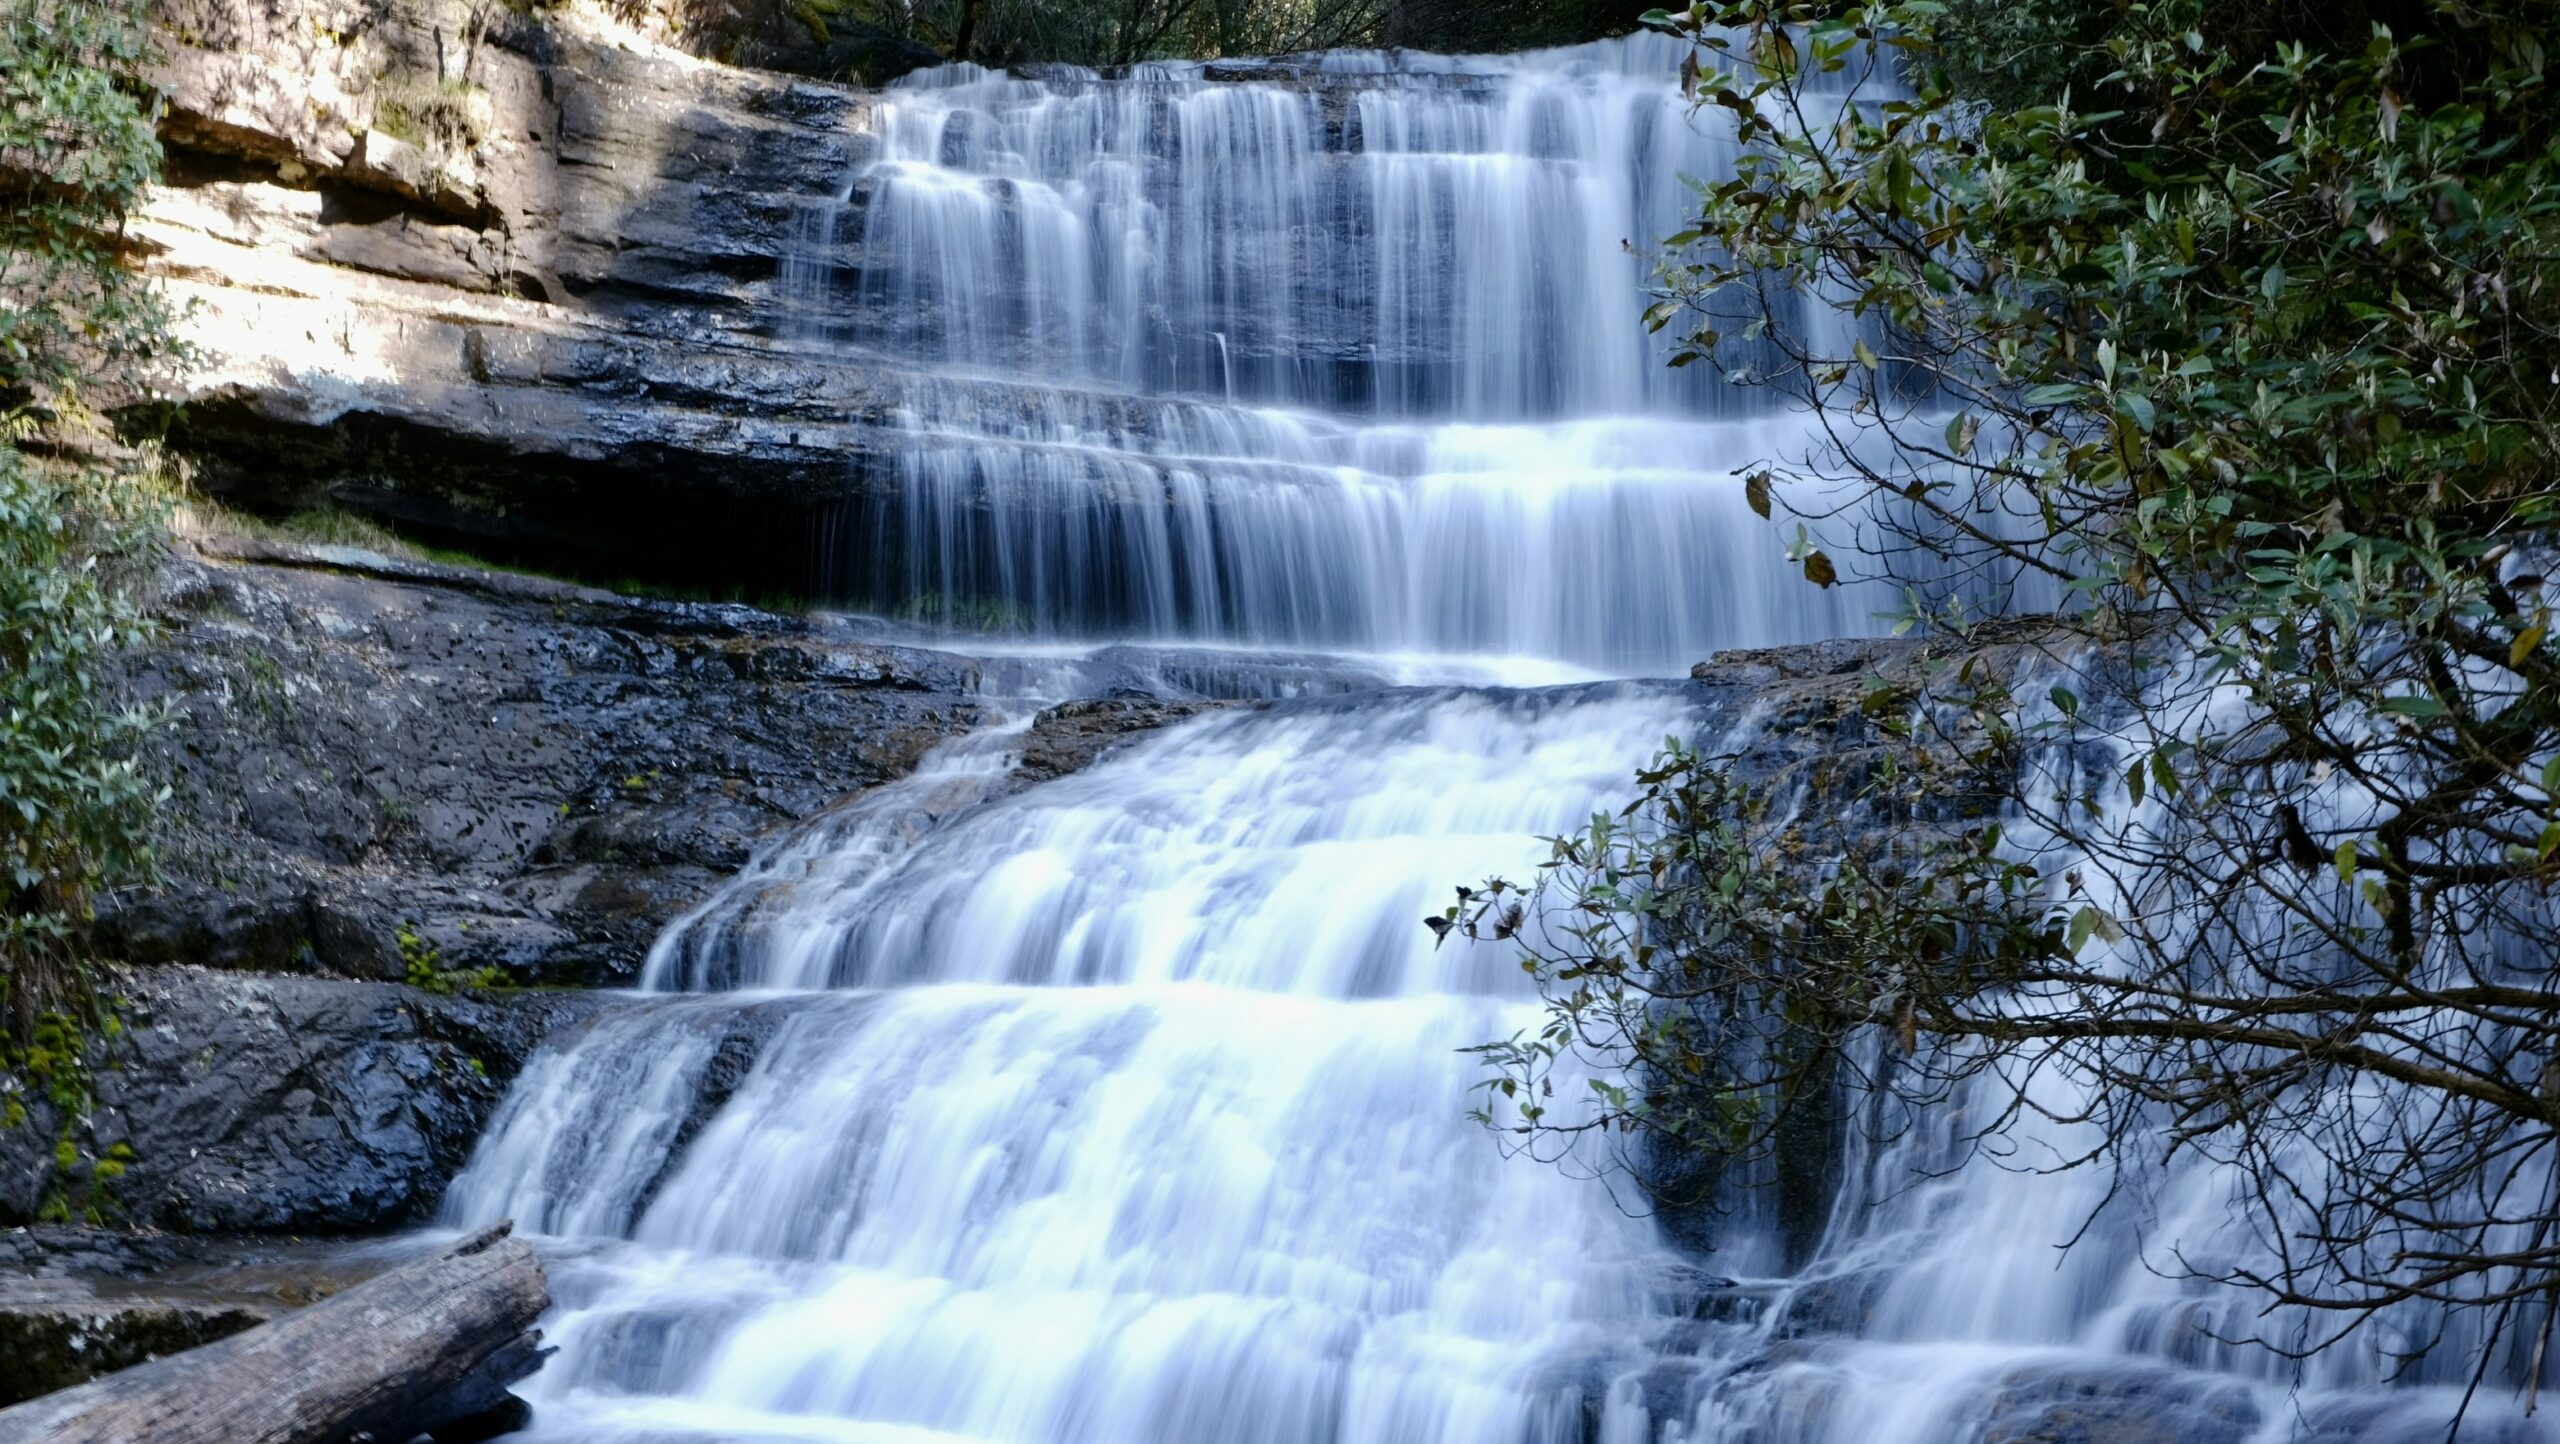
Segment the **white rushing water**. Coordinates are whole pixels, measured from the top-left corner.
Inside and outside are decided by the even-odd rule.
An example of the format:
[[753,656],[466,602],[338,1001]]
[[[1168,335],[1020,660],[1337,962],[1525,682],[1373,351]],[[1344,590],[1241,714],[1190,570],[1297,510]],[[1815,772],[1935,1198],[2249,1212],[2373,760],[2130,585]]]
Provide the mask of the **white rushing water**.
[[1273,645],[1533,655],[1639,673],[1676,670],[1719,646],[1808,640],[1869,629],[1891,594],[1854,588],[1807,596],[1742,497],[1741,472],[1813,442],[1780,403],[1665,364],[1670,346],[1642,325],[1654,241],[1681,227],[1691,179],[1728,176],[1738,153],[1729,118],[1694,114],[1677,90],[1675,43],[1646,37],[1544,55],[1252,84],[1213,80],[1205,66],[1155,65],[1111,83],[1068,72],[1032,81],[960,66],[912,79],[885,98],[853,185],[810,231],[824,243],[794,268],[795,324],[899,359],[948,368],[903,382],[895,415],[905,438],[839,536],[825,589],[922,620],[1060,635],[1211,637]]
[[[2232,1235],[2228,1181],[2203,1168],[2134,1183],[2147,1196],[2062,1253],[2111,1187],[2102,1171],[2034,1172],[2087,1144],[2069,1125],[2029,1120],[2010,1163],[1945,1174],[1965,1125],[1954,1109],[1911,1136],[1844,1195],[1823,1250],[1793,1278],[1748,1213],[1728,1222],[1717,1255],[1689,1256],[1579,1169],[1507,1159],[1466,1115],[1477,1066],[1460,1049],[1534,1023],[1539,1009],[1494,950],[1440,952],[1416,923],[1454,877],[1516,867],[1620,786],[1627,758],[1709,724],[1742,741],[1750,719],[1704,717],[1664,683],[1522,691],[1417,690],[1210,715],[1057,782],[973,806],[1014,731],[977,734],[778,851],[663,939],[651,975],[664,994],[608,1013],[527,1070],[447,1206],[455,1224],[510,1218],[552,1239],[561,1356],[531,1384],[544,1438],[1202,1442],[1208,1444],[1744,1440],[1812,1444],[1999,1439],[2232,1441],[2440,1438],[2452,1390],[2380,1389],[2385,1361],[2364,1347],[2325,1356],[2312,1374],[2202,1334],[2245,1329],[2246,1308],[2159,1277],[2157,1248],[2216,1246]],[[2493,1416],[2466,1438],[2544,1439],[2526,1420]],[[2077,1111],[2073,1081],[2038,1082],[2054,1115]]]
[[[1435,949],[1420,923],[1461,882],[1533,869],[1551,835],[1615,804],[1663,737],[1748,727],[1665,681],[1371,690],[1195,718],[1064,779],[1006,793],[1022,714],[802,829],[660,938],[637,996],[547,1046],[516,1084],[446,1207],[452,1225],[511,1218],[546,1241],[560,1354],[529,1386],[543,1439],[1054,1444],[1866,1444],[1883,1440],[2260,1441],[2440,1435],[2441,1392],[2377,1390],[2371,1359],[2311,1378],[2199,1342],[2207,1305],[2147,1271],[2145,1247],[2219,1244],[2230,1202],[2211,1177],[2173,1176],[2075,1254],[2060,1253],[2104,1182],[1986,1167],[1939,1178],[1962,1133],[1950,1115],[1861,1167],[1801,1275],[1748,1211],[1702,1256],[1583,1170],[1512,1160],[1466,1115],[1479,1067],[1462,1049],[1534,1024],[1540,1009],[1501,949]],[[1338,55],[1253,81],[1158,65],[1127,79],[941,71],[888,96],[840,202],[816,210],[790,274],[806,342],[923,364],[898,394],[902,444],[840,540],[835,589],[914,619],[977,632],[1027,690],[1220,671],[1241,691],[1319,694],[1352,678],[1673,674],[1713,649],[1865,632],[1877,594],[1806,587],[1741,499],[1737,469],[1809,443],[1776,400],[1668,369],[1639,324],[1644,243],[1679,226],[1683,178],[1723,174],[1731,139],[1677,97],[1675,48],[1640,40],[1496,61]],[[1193,640],[1229,649],[1107,662],[1115,639]],[[1317,647],[1365,654],[1343,670],[1283,655]]]
[[[1304,1441],[1578,1441],[1606,1383],[1644,1361],[1678,1260],[1605,1190],[1553,1169],[1510,1166],[1466,1114],[1476,1066],[1460,1049],[1529,1024],[1537,1008],[1518,980],[1437,951],[1417,921],[1459,877],[1534,860],[1537,836],[1571,827],[1663,736],[1689,727],[1688,705],[1669,688],[1613,685],[1542,693],[1427,692],[1206,719],[1070,777],[932,826],[919,799],[970,774],[965,761],[818,832],[830,840],[749,877],[661,946],[656,981],[848,990],[673,998],[615,1012],[529,1069],[448,1206],[457,1222],[512,1217],[542,1234],[626,1242],[561,1270],[560,1358],[536,1382],[546,1423],[575,1438],[685,1434],[882,1439]],[[752,1039],[757,1061],[741,1080],[720,1071]]]
[[[2263,1295],[2206,1282],[2212,1272],[2246,1265],[2271,1274],[2271,1237],[2300,1248],[2306,1224],[2286,1207],[2320,1197],[2323,1162],[2314,1144],[2256,1141],[2300,1196],[2292,1199],[2190,1146],[2166,1163],[2137,1130],[2122,1172],[2105,1161],[2097,1082],[2049,1057],[2025,1056],[2020,1065],[1962,1088],[1880,1145],[1849,1139],[1848,1181],[1835,1199],[1821,1251],[1797,1276],[1773,1283],[1739,1369],[1730,1358],[1698,1357],[1664,1396],[1689,1423],[1678,1438],[1780,1444],[1915,1444],[1996,1439],[2345,1444],[2345,1440],[2443,1441],[2459,1417],[2459,1440],[2549,1444],[2560,1432],[2523,1403],[2529,1348],[2483,1315],[2413,1301],[2378,1310],[2344,1338],[2338,1311],[2275,1306]],[[2004,821],[2004,850],[2040,865],[2052,897],[2145,921],[2200,948],[2231,945],[2220,927],[2289,927],[2276,905],[2242,896],[2214,909],[2138,861],[2145,847],[2203,846],[2161,794],[2128,794],[2120,779],[2154,741],[2137,727],[2114,732],[2092,712],[2032,759],[2020,796],[2096,797],[2099,814],[2074,823],[2112,846],[2093,854],[2015,810]],[[2212,686],[2199,663],[2140,683],[2160,703],[2150,716],[2190,740],[2253,724],[2236,686]],[[2320,1104],[2364,1109],[2376,1136],[2389,1136],[2436,1105],[2367,1077],[2319,1081]],[[2371,827],[2373,799],[2342,782],[2309,791],[2304,814],[2332,808]],[[2090,698],[2122,683],[2065,666],[2019,694],[2058,679]],[[2097,941],[2081,956],[2100,967],[2134,947]],[[1987,1143],[1974,1135],[1985,1119],[2023,1103]],[[2524,1151],[2516,1173],[2533,1187],[2538,1160]]]

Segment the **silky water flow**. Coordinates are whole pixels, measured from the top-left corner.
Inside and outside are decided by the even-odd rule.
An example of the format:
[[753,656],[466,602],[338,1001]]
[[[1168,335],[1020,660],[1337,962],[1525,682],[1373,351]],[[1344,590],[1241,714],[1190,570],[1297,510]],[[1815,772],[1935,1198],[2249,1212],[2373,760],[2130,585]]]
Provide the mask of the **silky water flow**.
[[[1855,1180],[1924,1169],[1943,1131],[1860,1161],[1813,1264],[1791,1278],[1747,1212],[1708,1255],[1675,1244],[1623,1179],[1512,1158],[1468,1114],[1481,1069],[1463,1049],[1536,1024],[1540,1005],[1500,948],[1438,947],[1419,922],[1463,882],[1533,870],[1551,836],[1614,804],[1662,739],[1748,730],[1668,678],[1715,649],[1869,633],[1889,595],[1805,586],[1744,500],[1736,469],[1807,443],[1781,397],[1671,367],[1641,322],[1648,241],[1680,228],[1689,178],[1729,172],[1731,135],[1682,101],[1670,42],[1641,37],[1516,58],[1326,55],[1226,80],[1189,64],[1021,77],[951,66],[895,87],[870,119],[842,195],[820,201],[787,272],[799,342],[898,362],[900,448],[831,541],[833,591],[964,648],[1149,644],[1361,659],[1367,675],[1568,679],[1560,685],[1380,687],[1202,716],[1022,791],[1004,781],[1036,696],[997,700],[1015,716],[796,832],[658,940],[636,995],[546,1046],[518,1080],[445,1207],[449,1225],[515,1219],[552,1262],[558,1355],[528,1386],[542,1439],[1189,1444],[1638,1444],[1642,1441],[2233,1441],[2440,1436],[2446,1391],[2383,1389],[2370,1359],[2309,1376],[2203,1348],[2128,1231],[2061,1253],[2100,1180],[1991,1169],[1885,1190]],[[2213,1179],[2168,1179],[2152,1233],[2217,1229]],[[1073,695],[1071,665],[1011,673]]]

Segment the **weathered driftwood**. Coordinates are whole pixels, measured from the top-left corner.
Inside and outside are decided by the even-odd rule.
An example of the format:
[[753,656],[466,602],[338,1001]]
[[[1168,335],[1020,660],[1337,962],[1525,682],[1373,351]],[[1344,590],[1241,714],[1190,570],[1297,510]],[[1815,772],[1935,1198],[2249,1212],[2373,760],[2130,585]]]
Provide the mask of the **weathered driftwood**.
[[386,1444],[505,1408],[505,1386],[537,1368],[542,1352],[531,1324],[549,1305],[546,1281],[532,1250],[501,1223],[434,1256],[396,1269],[241,1334],[0,1410],[0,1444],[326,1444],[369,1437]]

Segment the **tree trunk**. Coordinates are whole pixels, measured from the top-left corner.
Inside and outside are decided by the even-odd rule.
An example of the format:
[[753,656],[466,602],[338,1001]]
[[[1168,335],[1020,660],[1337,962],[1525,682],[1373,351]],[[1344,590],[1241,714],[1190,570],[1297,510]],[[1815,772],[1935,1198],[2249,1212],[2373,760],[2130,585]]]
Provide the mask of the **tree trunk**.
[[473,1438],[487,1436],[466,1421],[523,1416],[505,1387],[538,1367],[542,1355],[532,1323],[550,1305],[545,1277],[530,1248],[501,1223],[432,1257],[409,1264],[246,1332],[0,1411],[0,1444],[326,1444],[368,1436],[389,1444],[460,1423]]

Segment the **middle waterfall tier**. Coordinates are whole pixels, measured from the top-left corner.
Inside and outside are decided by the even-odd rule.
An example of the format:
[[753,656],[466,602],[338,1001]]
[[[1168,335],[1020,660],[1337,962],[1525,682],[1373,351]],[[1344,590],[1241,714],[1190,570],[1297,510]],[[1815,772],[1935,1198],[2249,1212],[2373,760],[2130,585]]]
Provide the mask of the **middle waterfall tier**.
[[654,989],[879,987],[958,982],[1057,985],[1201,983],[1332,998],[1401,997],[1524,988],[1508,968],[1489,973],[1461,949],[1437,950],[1418,919],[1448,903],[1451,887],[1499,872],[1523,877],[1543,858],[1539,838],[1571,831],[1610,796],[1628,762],[1696,724],[1677,689],[1630,683],[1525,692],[1406,692],[1209,716],[1069,777],[1005,799],[923,833],[900,787],[880,790],[765,857],[658,940],[644,976]]

